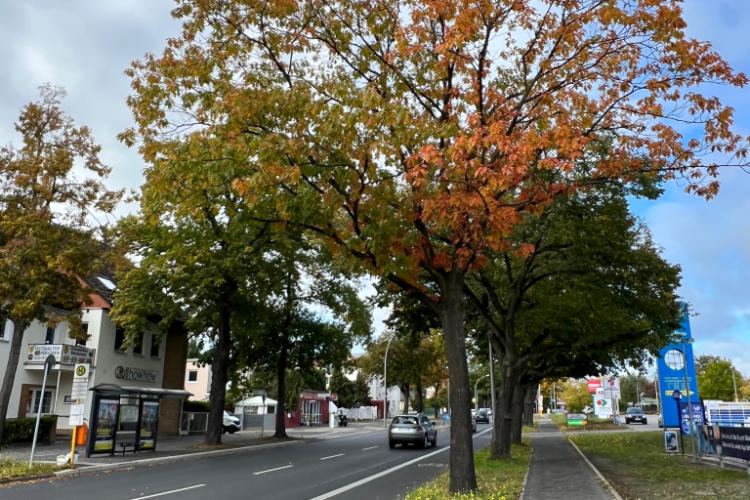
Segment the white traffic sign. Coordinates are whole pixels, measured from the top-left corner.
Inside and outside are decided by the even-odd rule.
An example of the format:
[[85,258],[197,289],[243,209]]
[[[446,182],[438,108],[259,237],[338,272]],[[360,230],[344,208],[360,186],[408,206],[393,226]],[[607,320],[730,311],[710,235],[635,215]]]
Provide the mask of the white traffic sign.
[[85,406],[84,404],[73,404],[70,408],[69,425],[74,426],[78,426],[83,425]]
[[74,366],[74,370],[71,394],[71,399],[80,404],[85,403],[88,392],[90,365],[87,363],[79,363]]

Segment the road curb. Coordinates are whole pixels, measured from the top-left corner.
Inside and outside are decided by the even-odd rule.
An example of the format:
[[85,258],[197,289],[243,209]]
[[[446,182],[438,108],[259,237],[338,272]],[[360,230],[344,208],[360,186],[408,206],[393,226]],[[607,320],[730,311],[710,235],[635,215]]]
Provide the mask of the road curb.
[[614,488],[612,485],[594,465],[583,453],[573,441],[569,439],[566,439],[580,455],[596,475],[604,484],[616,500],[623,500],[623,499]]

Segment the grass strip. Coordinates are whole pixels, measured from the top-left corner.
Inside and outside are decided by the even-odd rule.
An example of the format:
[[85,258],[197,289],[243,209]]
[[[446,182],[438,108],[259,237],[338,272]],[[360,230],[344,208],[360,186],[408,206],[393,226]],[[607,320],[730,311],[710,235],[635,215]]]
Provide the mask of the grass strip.
[[704,463],[692,463],[689,442],[686,438],[687,455],[668,455],[664,448],[664,437],[662,431],[648,432],[594,434],[578,434],[569,437],[586,455],[610,482],[623,498],[647,498],[680,499],[697,497],[731,499],[746,499],[750,497],[750,478],[745,471],[721,469],[716,466]]
[[0,458],[0,480],[15,479],[25,477],[31,477],[48,474],[52,473],[56,471],[69,468],[67,466],[57,466],[56,464],[40,463],[34,463],[30,468],[27,461],[18,461],[7,458]]
[[517,499],[520,495],[530,460],[531,452],[530,440],[524,439],[522,445],[513,445],[511,449],[511,460],[489,460],[489,447],[474,454],[478,489],[472,493],[449,495],[449,472],[447,471],[434,480],[413,491],[406,496],[406,500],[442,500],[446,499],[459,500],[504,500]]

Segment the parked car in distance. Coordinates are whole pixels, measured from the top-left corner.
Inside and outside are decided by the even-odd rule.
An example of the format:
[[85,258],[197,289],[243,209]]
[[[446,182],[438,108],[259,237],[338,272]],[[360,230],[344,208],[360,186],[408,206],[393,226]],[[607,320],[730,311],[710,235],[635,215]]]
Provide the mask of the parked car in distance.
[[241,429],[241,426],[239,418],[230,414],[230,413],[225,410],[223,414],[223,432],[228,432],[231,434]]
[[428,419],[425,415],[419,414],[415,415],[399,415],[393,418],[388,430],[388,442],[390,448],[394,448],[396,444],[401,443],[402,446],[410,443],[419,447],[426,448],[430,443],[433,447],[437,445],[437,429],[435,424]]
[[639,407],[627,407],[625,418],[626,424],[636,422],[644,424],[647,424],[647,418],[643,410]]
[[489,414],[486,409],[482,408],[477,411],[476,416],[475,418],[477,423],[489,423]]

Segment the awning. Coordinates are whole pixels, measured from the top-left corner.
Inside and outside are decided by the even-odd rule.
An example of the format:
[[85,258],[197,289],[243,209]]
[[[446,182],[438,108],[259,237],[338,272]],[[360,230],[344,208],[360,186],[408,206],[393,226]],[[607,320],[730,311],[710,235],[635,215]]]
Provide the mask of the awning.
[[181,389],[154,388],[127,386],[119,386],[115,384],[100,384],[89,389],[94,392],[115,396],[129,395],[138,396],[155,396],[160,397],[185,399],[193,394],[189,392]]

